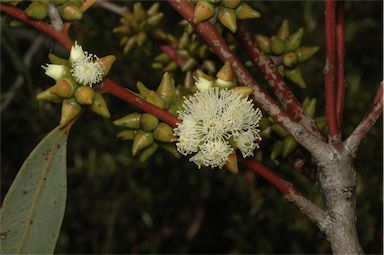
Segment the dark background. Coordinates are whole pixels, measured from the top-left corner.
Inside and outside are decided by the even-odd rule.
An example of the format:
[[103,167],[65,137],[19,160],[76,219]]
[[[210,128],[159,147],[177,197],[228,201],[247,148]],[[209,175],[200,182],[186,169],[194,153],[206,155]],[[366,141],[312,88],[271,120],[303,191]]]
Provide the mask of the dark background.
[[[185,158],[179,161],[163,152],[159,152],[144,164],[140,164],[130,155],[130,143],[115,140],[114,135],[118,130],[110,122],[90,113],[85,113],[72,129],[68,143],[68,198],[66,212],[56,253],[329,253],[331,248],[322,233],[272,186],[257,175],[242,167],[240,175],[234,175],[224,170],[199,170]],[[12,98],[10,105],[1,112],[1,200],[3,198],[22,163],[36,145],[59,121],[60,106],[53,104],[38,102],[34,98],[38,92],[52,85],[40,66],[48,62],[47,55],[51,50],[59,55],[66,54],[47,37],[35,56],[29,69],[18,62],[39,33],[28,27],[11,28],[8,24],[11,19],[1,16],[1,95],[2,101],[9,96],[8,92],[19,72],[24,73],[25,81]],[[343,137],[348,136],[362,118],[382,78],[383,34],[381,1],[346,1],[346,77],[348,82]],[[303,45],[320,45],[321,51],[304,65],[304,74],[309,88],[304,91],[292,87],[301,100],[308,96],[317,97],[319,101],[318,114],[324,114],[323,77],[324,50],[323,45],[323,3],[318,1],[295,2],[259,1],[251,3],[264,15],[261,19],[248,23],[254,32],[272,35],[285,17],[289,19],[291,32],[303,25],[305,32]],[[142,49],[137,49],[124,56],[118,43],[121,38],[110,31],[119,24],[119,17],[96,6],[87,11],[82,21],[75,23],[71,31],[72,35],[85,49],[98,55],[115,54],[118,58],[111,71],[111,78],[132,89],[138,79],[155,89],[163,73],[151,69],[152,55],[146,55]],[[382,253],[382,162],[382,117],[361,144],[356,161],[358,172],[357,202],[358,230],[361,243],[366,253]],[[323,204],[318,190],[312,182],[283,165],[273,169],[295,184],[302,193],[318,204]],[[182,29],[175,24],[181,19],[165,2],[161,2],[161,10],[166,14],[162,26],[165,31],[180,35]],[[106,96],[113,120],[133,111],[132,107],[117,99]],[[133,2],[114,2],[118,4],[131,6]],[[157,55],[159,51],[154,45],[150,52]],[[255,76],[261,83],[266,84],[256,71]],[[182,75],[176,75],[176,80],[181,83]]]

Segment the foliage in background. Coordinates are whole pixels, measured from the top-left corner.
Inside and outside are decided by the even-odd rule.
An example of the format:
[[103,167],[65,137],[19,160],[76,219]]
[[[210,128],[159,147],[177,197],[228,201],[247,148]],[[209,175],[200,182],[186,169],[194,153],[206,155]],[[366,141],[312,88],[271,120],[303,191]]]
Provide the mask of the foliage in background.
[[[144,164],[139,164],[132,158],[129,145],[114,138],[117,129],[108,121],[87,113],[73,126],[68,143],[68,198],[63,227],[56,250],[59,253],[129,252],[133,253],[190,252],[288,253],[329,252],[330,248],[317,229],[308,219],[298,213],[297,208],[285,201],[276,190],[252,172],[245,172],[246,178],[234,175],[226,171],[200,171],[186,159],[179,161],[164,153],[157,154]],[[23,161],[35,145],[58,121],[58,108],[48,103],[36,102],[35,95],[48,84],[39,63],[45,63],[53,41],[46,39],[42,48],[35,56],[30,69],[14,61],[22,56],[38,32],[25,28],[19,28],[11,33],[2,20],[1,77],[3,100],[18,71],[24,70],[26,81],[16,94],[11,103],[1,114],[2,141],[1,178],[2,199]],[[347,43],[346,59],[347,87],[345,118],[345,135],[349,134],[361,118],[381,77],[382,69],[382,2],[346,2]],[[111,72],[112,78],[133,90],[138,79],[155,90],[163,72],[152,69],[152,58],[140,48],[133,49],[127,56],[122,54],[119,39],[111,30],[119,23],[119,16],[112,14],[105,15],[105,10],[95,7],[87,11],[81,23],[75,23],[73,35],[87,49],[100,55],[115,54],[118,58]],[[361,146],[357,157],[358,181],[358,226],[362,245],[367,253],[379,253],[382,249],[382,123],[380,122],[371,130]],[[254,33],[273,34],[284,18],[289,18],[292,32],[304,25],[304,42],[309,45],[323,45],[323,7],[321,2],[268,2],[260,1],[252,4],[264,15],[253,24]],[[318,98],[319,105],[324,105],[321,92],[323,88],[322,75],[324,50],[321,46],[320,52],[303,66],[303,71],[308,87],[305,95]],[[295,183],[303,193],[313,200],[320,200],[320,195],[311,188],[311,182],[285,165],[274,167],[279,173]],[[182,35],[182,29],[173,25],[181,19],[165,4],[161,4],[161,11],[165,13],[163,24],[169,33]],[[114,120],[134,110],[124,102],[111,99],[108,103]],[[291,86],[300,99],[301,89]],[[160,54],[159,48],[154,47],[151,53]],[[176,76],[176,81],[181,83],[184,77]],[[255,77],[266,83],[256,71]]]

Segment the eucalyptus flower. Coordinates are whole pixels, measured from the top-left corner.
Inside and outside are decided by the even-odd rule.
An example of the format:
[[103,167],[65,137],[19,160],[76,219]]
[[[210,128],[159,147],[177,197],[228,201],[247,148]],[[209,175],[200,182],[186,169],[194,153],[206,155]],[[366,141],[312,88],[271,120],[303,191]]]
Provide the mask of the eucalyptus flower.
[[226,162],[229,156],[235,149],[239,149],[244,157],[253,155],[253,150],[257,147],[260,140],[258,124],[262,116],[261,111],[253,106],[252,101],[228,89],[209,88],[205,90],[196,92],[195,94],[185,99],[182,108],[179,112],[179,118],[183,121],[174,130],[174,134],[178,136],[177,145],[178,151],[184,155],[196,153],[190,160],[197,164],[199,168],[203,165],[212,167],[217,167],[221,168]]

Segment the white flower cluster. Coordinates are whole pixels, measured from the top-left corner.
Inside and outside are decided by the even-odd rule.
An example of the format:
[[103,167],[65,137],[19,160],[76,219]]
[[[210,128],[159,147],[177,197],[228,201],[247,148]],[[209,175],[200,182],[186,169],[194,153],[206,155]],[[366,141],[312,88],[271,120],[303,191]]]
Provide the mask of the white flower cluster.
[[[69,59],[71,66],[70,72],[75,80],[82,85],[91,86],[103,80],[103,65],[97,56],[83,51],[82,47],[75,42],[75,46],[72,46]],[[42,66],[45,70],[45,74],[49,76],[57,81],[63,78],[67,73],[68,67],[63,65],[53,64],[47,64],[47,66]]]
[[258,143],[261,139],[259,133],[258,124],[262,116],[261,111],[253,107],[252,101],[242,97],[241,95],[226,89],[211,88],[200,91],[185,100],[182,109],[179,113],[179,118],[183,121],[174,130],[174,134],[178,136],[177,149],[184,155],[196,153],[190,160],[197,164],[199,168],[203,165],[212,167],[217,167],[221,168],[226,162],[229,156],[236,148],[239,149],[244,157],[253,155],[253,150],[258,147]]

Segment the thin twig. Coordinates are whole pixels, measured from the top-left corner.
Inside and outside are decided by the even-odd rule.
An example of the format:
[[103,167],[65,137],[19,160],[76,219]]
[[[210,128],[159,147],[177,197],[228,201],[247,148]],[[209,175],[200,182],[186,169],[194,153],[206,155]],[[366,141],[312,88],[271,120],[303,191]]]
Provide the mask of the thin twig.
[[324,68],[325,95],[325,102],[326,114],[328,126],[328,136],[330,144],[338,144],[340,141],[340,137],[336,113],[336,102],[335,95],[336,97],[335,82],[335,4],[334,0],[325,0],[325,38],[326,62]]
[[371,104],[364,118],[344,143],[346,150],[349,151],[352,156],[356,156],[355,155],[362,140],[366,135],[370,129],[376,122],[378,118],[382,115],[383,111],[383,83],[382,81]]
[[179,54],[175,48],[169,45],[165,44],[161,45],[160,44],[160,49],[170,57],[178,66],[183,67],[185,63],[185,61]]
[[48,6],[48,15],[51,21],[51,25],[56,31],[60,31],[63,29],[64,25],[60,15],[56,7],[51,3],[49,3]]
[[119,15],[121,15],[128,10],[127,9],[127,8],[123,6],[120,6],[108,1],[104,0],[97,0],[97,2],[96,2],[99,6],[103,8]]
[[345,86],[346,88],[344,73],[345,44],[345,20],[344,1],[338,1],[336,9],[336,85],[337,89],[336,98],[336,110],[338,125],[339,130],[341,130],[342,125],[344,105],[345,95]]

